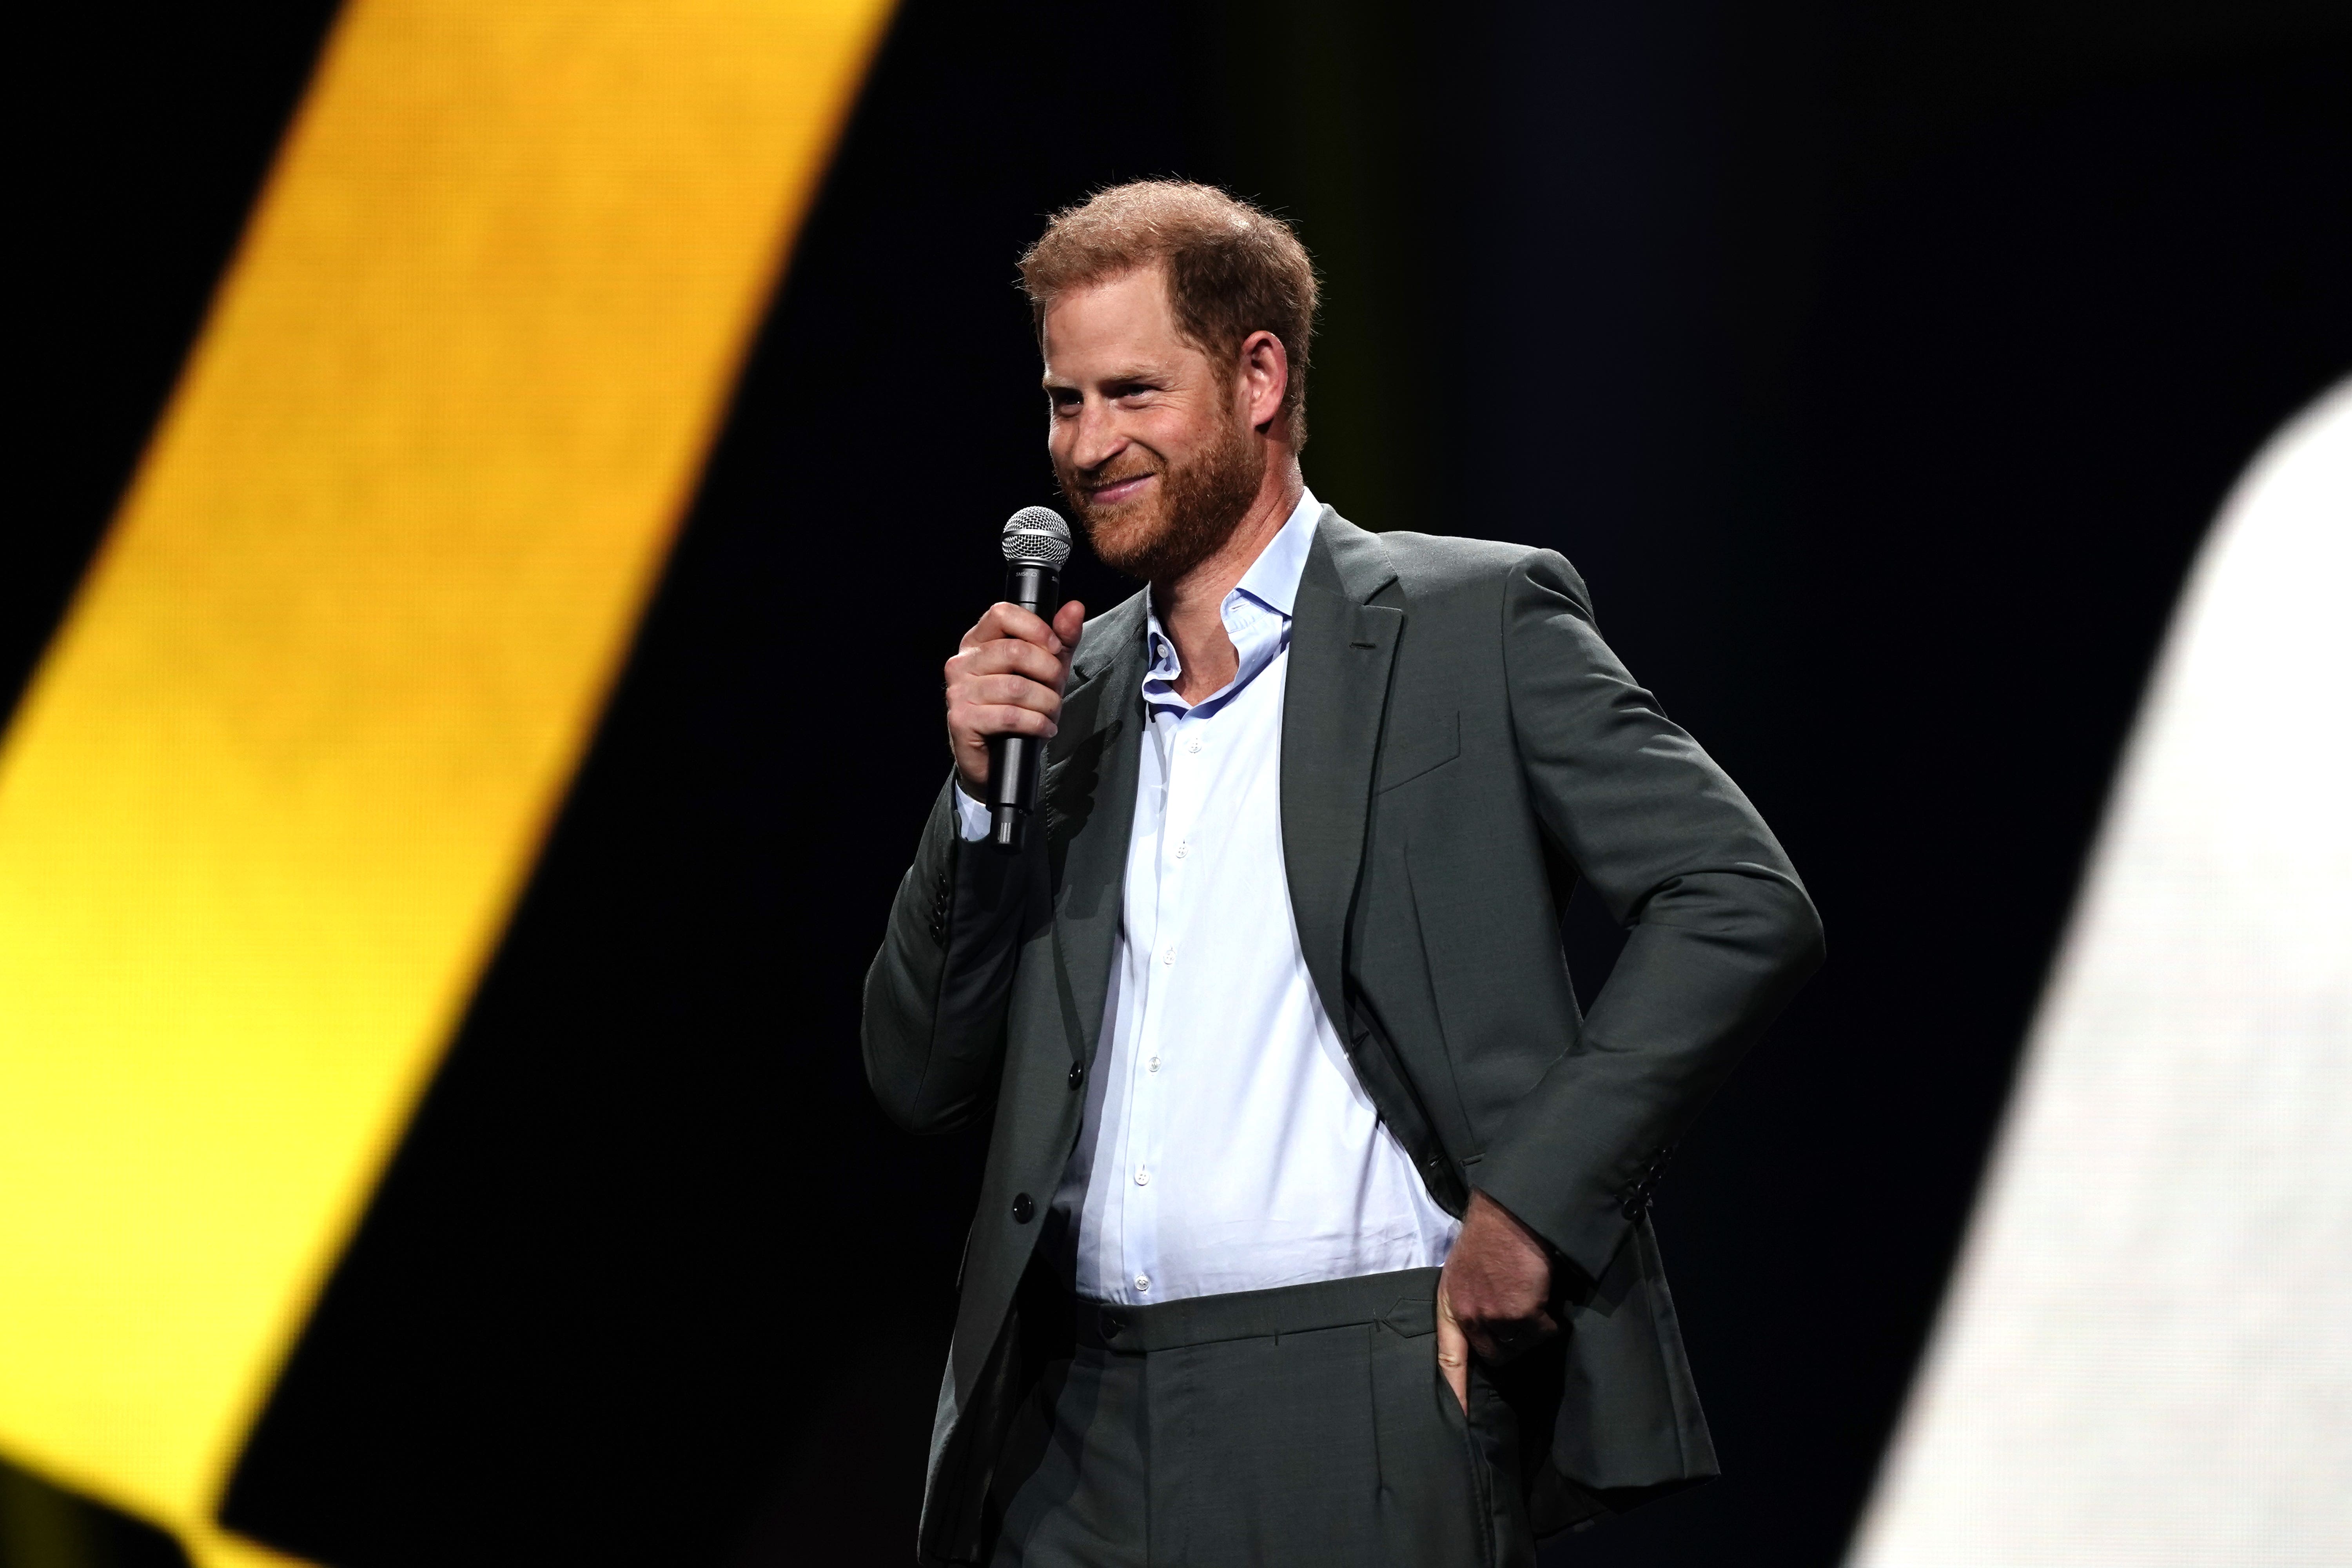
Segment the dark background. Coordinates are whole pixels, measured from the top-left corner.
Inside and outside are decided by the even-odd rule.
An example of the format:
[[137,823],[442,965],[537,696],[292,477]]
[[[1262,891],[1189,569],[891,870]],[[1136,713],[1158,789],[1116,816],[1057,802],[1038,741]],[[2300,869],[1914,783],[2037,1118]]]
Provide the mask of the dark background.
[[[436,1085],[247,1448],[226,1514],[239,1530],[334,1564],[906,1563],[979,1144],[902,1137],[868,1105],[856,1053],[857,984],[943,762],[938,665],[993,587],[996,523],[1051,494],[1034,357],[1011,261],[1046,212],[1116,178],[1171,172],[1223,182],[1294,216],[1328,279],[1312,381],[1308,482],[1357,521],[1555,545],[1584,569],[1616,649],[1740,780],[1783,837],[1826,915],[1832,960],[1690,1139],[1657,1205],[1725,1480],[1553,1546],[1546,1564],[1832,1564],[1841,1554],[1927,1326],[2109,773],[2183,570],[2226,488],[2266,434],[2352,364],[2352,11],[2269,0],[1370,5],[1295,0],[1244,6],[915,0],[902,10],[751,362],[688,526],[559,831]],[[49,15],[16,57],[18,382],[14,526],[0,531],[0,692],[30,670],[138,457],[303,82],[331,5],[89,6]],[[0,1489],[0,1558],[71,1536],[82,1563],[167,1562],[170,1546],[95,1510],[43,1537],[61,1506],[19,1478]],[[1615,933],[1581,904],[1567,922],[1586,993],[1604,975]],[[1098,609],[1129,589],[1081,561],[1075,590]]]

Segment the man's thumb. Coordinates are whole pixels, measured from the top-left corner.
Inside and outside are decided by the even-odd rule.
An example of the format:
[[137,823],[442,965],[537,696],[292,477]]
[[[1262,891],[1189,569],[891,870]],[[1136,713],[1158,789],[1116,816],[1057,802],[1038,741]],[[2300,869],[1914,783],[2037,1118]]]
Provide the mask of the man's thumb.
[[1466,1416],[1469,1345],[1465,1334],[1452,1314],[1444,1289],[1441,1282],[1436,1301],[1436,1326],[1437,1357],[1442,1372]]

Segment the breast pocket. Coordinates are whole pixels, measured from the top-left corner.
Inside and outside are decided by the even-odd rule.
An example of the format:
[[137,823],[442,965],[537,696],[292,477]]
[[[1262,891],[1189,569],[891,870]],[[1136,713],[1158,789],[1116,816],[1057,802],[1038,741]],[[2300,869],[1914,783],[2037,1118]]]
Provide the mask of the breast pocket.
[[1448,711],[1438,717],[1407,721],[1392,729],[1384,742],[1376,790],[1381,793],[1423,776],[1456,760],[1460,752],[1458,711]]

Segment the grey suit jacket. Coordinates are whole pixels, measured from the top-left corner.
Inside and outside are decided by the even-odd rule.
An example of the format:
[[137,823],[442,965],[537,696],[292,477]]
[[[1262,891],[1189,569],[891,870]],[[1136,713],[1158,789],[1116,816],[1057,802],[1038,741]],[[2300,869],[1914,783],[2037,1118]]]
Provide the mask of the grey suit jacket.
[[[1282,828],[1291,905],[1309,970],[1363,1085],[1444,1206],[1459,1215],[1472,1189],[1486,1191],[1550,1245],[1566,1331],[1549,1363],[1549,1452],[1531,1455],[1524,1475],[1536,1529],[1544,1533],[1717,1473],[1647,1213],[1648,1194],[1672,1146],[1744,1050],[1822,957],[1819,918],[1781,847],[1736,785],[1632,679],[1597,634],[1583,582],[1558,553],[1485,542],[1360,530],[1325,509],[1297,598],[1282,723]],[[1042,833],[1015,858],[961,842],[950,781],[933,807],[866,982],[863,1046],[869,1081],[889,1116],[912,1131],[945,1131],[992,1114],[993,1129],[935,1428],[919,1549],[926,1563],[971,1562],[980,1549],[982,1495],[1024,1376],[1015,1294],[1080,1124],[1081,1084],[1099,1048],[1139,766],[1145,605],[1139,594],[1087,625],[1044,777]],[[1580,874],[1630,935],[1589,1017],[1580,1016],[1559,944],[1559,912]]]

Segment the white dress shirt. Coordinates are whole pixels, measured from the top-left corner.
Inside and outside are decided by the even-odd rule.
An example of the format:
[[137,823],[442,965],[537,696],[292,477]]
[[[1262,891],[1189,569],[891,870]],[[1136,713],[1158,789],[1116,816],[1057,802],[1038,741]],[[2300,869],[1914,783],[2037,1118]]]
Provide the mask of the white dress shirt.
[[[1309,491],[1220,608],[1240,659],[1234,680],[1193,705],[1177,696],[1178,653],[1151,614],[1142,700],[1148,716],[1105,1023],[1078,1142],[1052,1205],[1048,1238],[1083,1297],[1135,1305],[1442,1264],[1460,1227],[1437,1205],[1356,1078],[1308,973],[1290,904],[1280,830],[1281,719],[1293,607],[1321,507]],[[965,838],[987,836],[988,809],[957,791]]]

